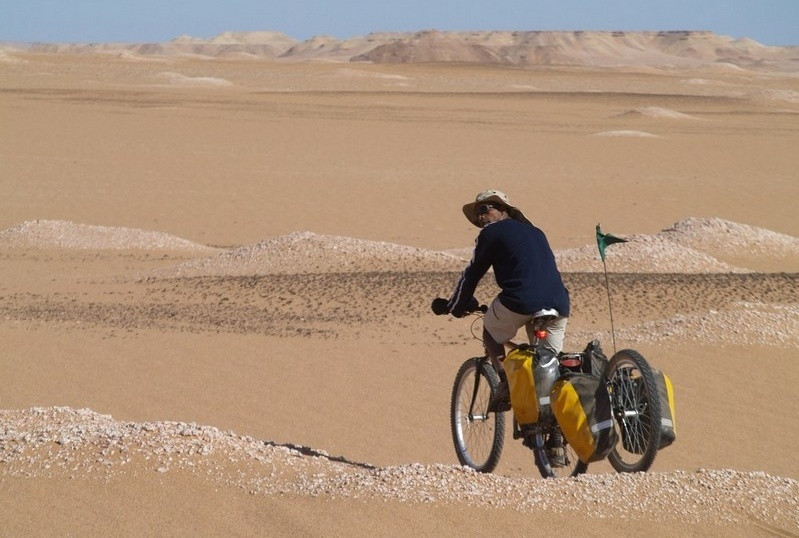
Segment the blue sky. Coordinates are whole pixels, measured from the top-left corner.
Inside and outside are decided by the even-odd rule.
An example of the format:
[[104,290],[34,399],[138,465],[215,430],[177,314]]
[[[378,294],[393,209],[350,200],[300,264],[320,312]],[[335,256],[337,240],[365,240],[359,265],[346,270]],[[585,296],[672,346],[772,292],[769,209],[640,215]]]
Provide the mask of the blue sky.
[[766,45],[799,45],[799,0],[389,0],[79,0],[0,0],[0,41],[87,42],[163,42],[183,34],[199,37],[211,37],[225,31],[275,30],[299,39],[322,35],[344,38],[365,35],[373,31],[460,30],[709,30],[736,38],[749,37]]

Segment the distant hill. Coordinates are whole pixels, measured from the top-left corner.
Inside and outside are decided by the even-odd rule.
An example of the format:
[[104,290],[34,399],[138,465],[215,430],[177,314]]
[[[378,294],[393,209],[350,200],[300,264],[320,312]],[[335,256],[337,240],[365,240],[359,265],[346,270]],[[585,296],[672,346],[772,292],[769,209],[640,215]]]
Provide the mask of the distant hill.
[[148,56],[196,55],[214,57],[244,57],[268,59],[278,61],[325,61],[395,63],[445,62],[482,63],[517,66],[624,66],[629,65],[688,66],[712,63],[731,64],[739,67],[788,70],[799,70],[799,46],[783,47],[766,46],[747,38],[735,39],[708,31],[646,31],[638,32],[616,31],[496,31],[450,32],[428,30],[408,33],[376,33],[342,40],[325,36],[317,36],[305,41],[298,40],[279,32],[227,32],[208,39],[181,36],[165,43],[116,44],[110,43],[60,44],[54,43],[36,43],[26,47],[29,51],[44,53],[105,53],[119,51]]

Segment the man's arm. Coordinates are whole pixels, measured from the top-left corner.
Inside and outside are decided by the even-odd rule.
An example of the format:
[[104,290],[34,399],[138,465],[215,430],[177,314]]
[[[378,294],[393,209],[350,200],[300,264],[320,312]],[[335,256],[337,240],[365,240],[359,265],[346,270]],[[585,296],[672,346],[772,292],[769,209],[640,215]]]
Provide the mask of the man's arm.
[[447,305],[450,313],[456,317],[462,317],[472,303],[475,302],[473,295],[480,280],[485,274],[492,263],[491,252],[491,241],[484,229],[477,237],[474,251],[472,259],[470,263],[462,273],[455,287],[455,289]]

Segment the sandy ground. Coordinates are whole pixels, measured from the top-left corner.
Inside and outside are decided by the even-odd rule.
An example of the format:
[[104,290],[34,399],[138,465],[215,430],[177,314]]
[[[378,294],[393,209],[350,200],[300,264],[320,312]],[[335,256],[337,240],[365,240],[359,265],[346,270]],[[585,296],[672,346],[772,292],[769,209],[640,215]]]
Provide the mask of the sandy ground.
[[[588,535],[741,536],[799,535],[799,474],[795,460],[799,414],[795,397],[799,374],[799,182],[799,80],[795,76],[730,69],[506,69],[459,65],[378,65],[26,54],[9,52],[0,57],[0,377],[0,535],[287,535],[518,534],[558,528]],[[592,243],[595,224],[632,242],[610,247],[608,259],[617,348],[636,348],[673,378],[677,395],[678,439],[645,475],[618,475],[604,462],[591,465],[585,479],[545,481],[537,476],[530,452],[509,437],[497,472],[481,476],[458,468],[449,432],[448,409],[452,381],[461,361],[480,352],[467,321],[432,316],[430,299],[449,293],[476,231],[459,212],[478,190],[502,188],[549,236],[573,299],[567,347],[580,350],[594,336],[612,351],[604,275]],[[495,291],[488,277],[478,292],[484,301]]]

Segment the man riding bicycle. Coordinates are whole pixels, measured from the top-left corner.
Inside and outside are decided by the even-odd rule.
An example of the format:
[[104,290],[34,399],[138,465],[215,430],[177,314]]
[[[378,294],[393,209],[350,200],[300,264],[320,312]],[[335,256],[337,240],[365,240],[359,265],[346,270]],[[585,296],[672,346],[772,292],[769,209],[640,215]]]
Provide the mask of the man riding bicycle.
[[473,258],[461,275],[447,304],[448,311],[455,317],[462,317],[478,303],[473,296],[476,287],[489,268],[493,267],[496,281],[501,291],[491,303],[484,317],[483,339],[487,353],[500,377],[500,384],[491,402],[489,411],[502,412],[510,409],[508,382],[502,363],[505,358],[505,344],[513,338],[521,327],[525,327],[531,341],[534,337],[533,319],[545,311],[555,310],[555,318],[546,327],[548,333],[543,343],[557,354],[562,350],[570,308],[569,294],[563,283],[552,251],[545,234],[525,217],[522,212],[511,204],[507,195],[500,191],[492,189],[478,193],[474,202],[463,206],[463,212],[470,222],[481,229],[476,239]]

